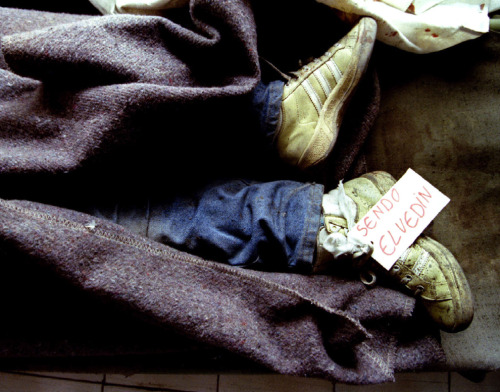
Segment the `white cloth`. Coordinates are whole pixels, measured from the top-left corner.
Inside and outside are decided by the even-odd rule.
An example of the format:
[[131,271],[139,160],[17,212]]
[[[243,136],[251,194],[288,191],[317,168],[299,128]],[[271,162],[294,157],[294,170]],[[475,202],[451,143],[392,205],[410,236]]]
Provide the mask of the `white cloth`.
[[[377,39],[389,45],[414,53],[428,53],[442,50],[462,42],[476,38],[489,31],[489,13],[500,9],[500,0],[315,0],[336,9],[350,16],[369,16],[375,19],[378,25]],[[190,0],[89,0],[101,13],[106,14],[124,13],[158,15],[165,9],[182,7],[188,4]]]
[[373,246],[370,242],[365,242],[359,238],[351,235],[350,229],[355,225],[355,219],[357,211],[357,207],[354,201],[347,196],[344,189],[342,180],[338,187],[323,196],[322,205],[324,215],[333,215],[344,218],[347,223],[347,228],[344,228],[344,234],[339,232],[327,233],[324,229],[320,231],[319,245],[333,255],[335,259],[339,257],[349,255],[354,258],[366,257],[371,255],[373,251]]
[[468,40],[476,38],[489,31],[489,13],[500,9],[500,0],[380,0],[315,0],[350,15],[357,16],[369,16],[375,19],[378,25],[377,40],[413,53],[428,53],[442,50]]
[[170,8],[179,8],[188,4],[190,0],[88,0],[103,14],[117,14],[121,13],[154,15],[161,14],[161,11]]

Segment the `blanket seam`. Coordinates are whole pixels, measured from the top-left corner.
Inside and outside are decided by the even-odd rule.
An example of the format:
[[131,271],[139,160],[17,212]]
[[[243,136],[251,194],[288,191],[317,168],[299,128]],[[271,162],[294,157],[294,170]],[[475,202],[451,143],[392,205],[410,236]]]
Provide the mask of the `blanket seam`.
[[9,209],[28,216],[44,221],[50,221],[66,227],[84,232],[89,232],[104,239],[145,251],[156,256],[166,256],[174,258],[174,259],[221,272],[249,281],[263,283],[268,289],[275,289],[281,292],[306,301],[320,309],[332,314],[345,318],[359,328],[365,335],[368,339],[372,335],[363,327],[359,321],[353,318],[343,311],[334,309],[324,305],[310,298],[300,294],[298,291],[287,288],[277,283],[258,278],[254,276],[248,276],[221,264],[212,264],[202,259],[191,256],[183,256],[175,251],[170,251],[167,249],[159,249],[149,244],[141,244],[139,240],[117,234],[113,234],[101,228],[93,227],[45,212],[35,211],[15,205],[8,201],[0,199],[0,204]]

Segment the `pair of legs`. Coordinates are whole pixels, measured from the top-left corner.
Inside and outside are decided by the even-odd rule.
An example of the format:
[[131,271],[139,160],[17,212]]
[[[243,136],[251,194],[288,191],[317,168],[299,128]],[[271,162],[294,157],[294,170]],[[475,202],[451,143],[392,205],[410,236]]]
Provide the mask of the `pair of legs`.
[[[238,266],[254,266],[275,270],[290,270],[312,272],[316,243],[321,217],[321,206],[324,189],[322,185],[288,181],[261,183],[235,180],[210,184],[204,188],[183,196],[176,190],[174,195],[164,195],[160,201],[150,208],[147,234],[151,238],[204,257]],[[326,160],[335,143],[345,109],[367,67],[375,41],[376,25],[371,18],[363,18],[348,34],[328,49],[324,55],[301,68],[290,77],[284,76],[288,81],[275,80],[269,83],[260,82],[253,91],[251,104],[260,130],[281,158],[290,165],[306,170],[319,166]]]
[[[378,172],[350,181],[325,195],[323,185],[284,180],[261,183],[239,180],[221,181],[184,194],[178,188],[172,194],[158,195],[156,200],[149,200],[141,226],[145,228],[146,235],[155,240],[202,257],[236,266],[281,271],[327,273],[346,262],[363,266],[373,250],[372,244],[357,242],[348,235],[351,224],[348,217],[359,219],[368,211],[367,206],[374,205],[396,181],[386,173]],[[305,171],[322,164],[328,157],[335,143],[344,111],[367,64],[373,44],[376,26],[372,20],[365,18],[347,35],[318,59],[302,68],[286,83],[279,81],[257,85],[253,97],[253,106],[259,114],[260,128],[284,161]],[[459,264],[447,249],[429,238],[421,237],[400,259],[386,276],[397,286],[419,297],[433,319],[442,329],[455,332],[463,329],[471,323],[473,310],[470,290]],[[369,271],[372,276],[380,274],[373,266]],[[120,224],[120,207],[114,219]],[[100,216],[99,210],[90,212]],[[350,203],[340,202],[350,198]],[[334,224],[325,224],[326,219]]]

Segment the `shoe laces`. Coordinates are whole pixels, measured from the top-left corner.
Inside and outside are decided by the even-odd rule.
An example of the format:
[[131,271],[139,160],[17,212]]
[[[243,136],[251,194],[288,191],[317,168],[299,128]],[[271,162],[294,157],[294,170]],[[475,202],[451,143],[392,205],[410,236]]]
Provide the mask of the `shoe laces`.
[[[286,86],[290,86],[294,82],[301,78],[305,74],[306,74],[316,67],[319,64],[325,61],[333,55],[333,52],[327,51],[320,57],[316,58],[307,64],[301,67],[299,70],[291,72],[292,77],[288,77],[287,80]],[[342,45],[338,44],[333,45],[337,47]]]

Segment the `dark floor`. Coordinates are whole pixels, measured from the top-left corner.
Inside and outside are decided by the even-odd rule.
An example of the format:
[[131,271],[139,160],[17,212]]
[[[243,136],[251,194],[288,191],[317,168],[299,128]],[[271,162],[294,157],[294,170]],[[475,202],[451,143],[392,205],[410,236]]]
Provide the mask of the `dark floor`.
[[500,372],[488,373],[482,382],[473,382],[456,373],[441,372],[413,373],[406,373],[398,375],[396,383],[390,384],[360,386],[334,385],[328,381],[276,375],[200,374],[143,374],[125,375],[121,374],[67,373],[0,373],[0,391],[51,392],[65,391],[78,392],[109,392],[160,391],[223,392],[247,392],[251,391],[262,392],[293,392],[297,391],[320,392],[344,392],[362,390],[366,391],[459,392],[472,392],[476,391],[487,392],[500,391]]

